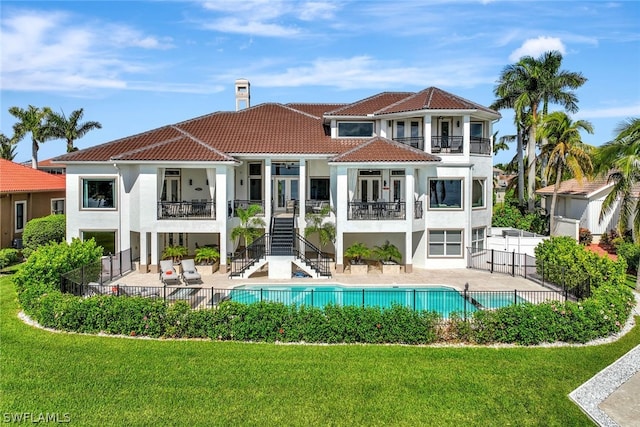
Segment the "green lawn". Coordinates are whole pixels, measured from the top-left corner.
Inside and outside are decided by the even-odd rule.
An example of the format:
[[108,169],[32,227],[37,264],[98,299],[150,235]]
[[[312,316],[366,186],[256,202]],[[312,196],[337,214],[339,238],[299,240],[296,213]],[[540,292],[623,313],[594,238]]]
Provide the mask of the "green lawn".
[[616,343],[601,346],[548,348],[450,348],[373,345],[342,345],[322,346],[227,343],[204,341],[131,339],[46,332],[26,325],[16,318],[18,307],[13,285],[8,277],[0,277],[0,413],[49,413],[68,414],[75,425],[234,425],[452,425],[507,425],[584,426],[592,423],[567,396],[571,391],[640,342],[639,326]]

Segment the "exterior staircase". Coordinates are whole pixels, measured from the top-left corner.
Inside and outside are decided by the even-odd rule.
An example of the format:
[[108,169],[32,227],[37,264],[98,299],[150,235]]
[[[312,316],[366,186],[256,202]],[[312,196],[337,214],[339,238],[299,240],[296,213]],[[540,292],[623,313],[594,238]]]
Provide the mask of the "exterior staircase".
[[273,220],[271,230],[271,242],[270,255],[279,256],[289,256],[293,255],[294,235],[294,217],[274,217]]

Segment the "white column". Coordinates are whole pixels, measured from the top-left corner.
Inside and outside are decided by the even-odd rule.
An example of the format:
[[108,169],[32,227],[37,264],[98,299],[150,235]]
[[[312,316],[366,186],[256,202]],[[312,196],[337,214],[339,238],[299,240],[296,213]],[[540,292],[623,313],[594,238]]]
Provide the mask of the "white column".
[[216,223],[219,224],[220,234],[219,243],[220,263],[220,267],[219,271],[226,274],[227,252],[227,244],[228,240],[227,235],[227,213],[228,205],[227,200],[233,201],[233,190],[228,194],[227,179],[228,170],[234,171],[232,168],[225,168],[219,167],[215,169],[215,197]]
[[348,196],[348,187],[347,168],[344,166],[339,166],[337,169],[336,179],[337,183],[336,212],[336,229],[337,229],[335,245],[336,266],[338,272],[344,271],[344,261],[343,257],[344,247],[344,243],[343,234],[347,224],[348,206],[349,197]]
[[148,233],[145,231],[141,231],[140,234],[139,249],[140,247],[140,270],[145,273],[148,272],[148,261],[149,257],[148,248]]
[[304,235],[304,228],[306,228],[305,211],[306,211],[305,204],[307,198],[306,189],[307,180],[306,175],[306,159],[300,159],[299,168],[299,213],[299,217],[298,221],[300,233],[302,235]]
[[151,265],[155,266],[158,272],[159,270],[159,248],[158,233],[154,231],[152,232],[151,233]]
[[410,273],[413,269],[413,253],[412,255],[413,247],[413,236],[412,232],[413,228],[414,210],[414,189],[415,185],[414,176],[414,167],[405,167],[405,199],[406,209],[405,232],[405,246],[404,250],[405,256],[405,272]]
[[273,204],[271,203],[272,197],[272,172],[271,174],[272,163],[271,158],[266,158],[265,161],[264,186],[265,201],[264,199],[265,206],[265,221],[268,225],[269,223],[268,219],[270,219],[272,215],[271,209]]
[[426,152],[431,153],[431,143],[432,129],[431,123],[432,117],[429,113],[423,117],[423,122],[424,150]]

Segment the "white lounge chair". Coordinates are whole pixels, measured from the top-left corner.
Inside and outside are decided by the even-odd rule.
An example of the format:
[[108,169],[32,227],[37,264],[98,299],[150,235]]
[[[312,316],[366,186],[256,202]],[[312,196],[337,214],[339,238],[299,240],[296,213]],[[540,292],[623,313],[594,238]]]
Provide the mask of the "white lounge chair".
[[163,283],[168,285],[171,284],[179,284],[180,278],[178,274],[173,265],[173,260],[160,260],[160,279]]
[[193,259],[183,259],[182,262],[182,278],[186,285],[192,282],[201,282],[201,275],[197,270]]

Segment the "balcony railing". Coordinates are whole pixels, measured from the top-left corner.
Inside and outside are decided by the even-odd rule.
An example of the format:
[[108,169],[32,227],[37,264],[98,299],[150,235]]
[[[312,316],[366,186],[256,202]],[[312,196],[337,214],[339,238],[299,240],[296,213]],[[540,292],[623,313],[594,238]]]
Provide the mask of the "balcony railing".
[[424,150],[424,138],[422,137],[397,137],[392,139],[395,141],[403,144],[408,145],[412,147],[417,148],[421,150]]
[[431,136],[431,153],[443,153],[445,154],[456,153],[460,154],[463,153],[463,136]]
[[240,200],[236,199],[228,202],[228,217],[238,217],[237,213],[237,209],[241,208],[246,210],[250,205],[259,205],[261,208],[261,212],[256,215],[259,216],[264,216],[265,208],[265,204],[264,200]]
[[326,208],[330,206],[330,202],[327,200],[305,200],[305,214],[319,214],[324,211],[322,210],[327,211],[325,215],[327,216],[331,213]]
[[348,202],[348,220],[402,220],[406,219],[406,203],[398,201],[396,202]]
[[479,154],[490,155],[492,150],[490,138],[471,137],[470,144],[470,153],[475,154]]
[[189,202],[185,201],[180,202],[158,201],[157,208],[158,219],[162,220],[167,219],[216,219],[216,214],[215,203],[210,200],[205,200],[203,201],[193,201]]

